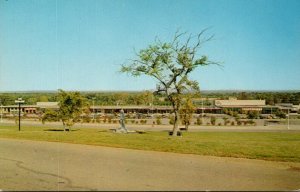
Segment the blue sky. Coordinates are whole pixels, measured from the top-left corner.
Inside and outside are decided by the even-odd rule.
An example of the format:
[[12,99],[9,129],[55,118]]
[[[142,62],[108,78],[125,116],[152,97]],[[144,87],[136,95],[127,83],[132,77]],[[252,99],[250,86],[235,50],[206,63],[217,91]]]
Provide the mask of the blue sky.
[[198,81],[202,90],[291,90],[300,89],[300,0],[284,0],[220,0],[200,1],[184,0],[180,1],[172,0],[146,1],[138,0],[108,1],[96,0],[0,0],[0,91],[55,90],[60,88],[67,90],[142,90],[155,89],[156,81],[148,77],[141,77],[135,78],[118,72],[121,64],[135,57],[134,50],[145,48],[154,41],[156,36],[165,41],[170,41],[177,29],[195,34],[208,27],[210,28],[206,35],[215,35],[214,40],[209,42],[199,51],[199,55],[207,55],[210,60],[222,62],[224,67],[211,66],[198,68],[191,74],[191,78]]

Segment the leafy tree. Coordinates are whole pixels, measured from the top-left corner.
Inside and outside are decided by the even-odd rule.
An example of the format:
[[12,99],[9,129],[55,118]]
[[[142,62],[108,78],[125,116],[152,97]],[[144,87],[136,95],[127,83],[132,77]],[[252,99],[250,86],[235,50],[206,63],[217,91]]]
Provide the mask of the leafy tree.
[[247,93],[245,92],[241,92],[238,97],[238,99],[242,100],[246,100],[250,98],[249,97]]
[[18,98],[13,96],[14,95],[8,94],[3,94],[3,95],[1,94],[0,96],[1,104],[5,106],[6,105],[13,105],[15,100],[15,98]]
[[113,95],[113,100],[114,98],[115,103],[112,104],[114,105],[124,105],[126,104],[126,100],[128,97],[128,93],[122,92],[121,93],[117,93]]
[[65,131],[67,126],[69,129],[79,118],[83,111],[88,105],[84,98],[83,98],[79,92],[66,92],[62,90],[59,90],[58,99],[59,97],[59,116],[63,123]]
[[185,41],[181,42],[181,38],[184,37],[186,33],[180,33],[176,32],[175,36],[171,42],[162,42],[157,38],[154,44],[150,45],[146,48],[141,50],[136,54],[137,58],[133,60],[127,65],[122,65],[121,72],[125,72],[135,76],[145,75],[153,78],[158,82],[157,87],[157,93],[163,92],[170,102],[175,116],[175,119],[173,127],[173,136],[177,136],[179,117],[179,109],[181,108],[183,92],[189,92],[187,91],[198,92],[199,90],[198,82],[194,81],[189,78],[190,73],[200,66],[204,66],[217,63],[208,60],[207,56],[198,57],[199,48],[206,42],[212,39],[212,36],[203,39],[203,33],[206,31],[204,30],[195,36],[190,35]]
[[184,123],[185,127],[185,128],[188,132],[188,127],[191,123],[191,121],[193,114],[195,110],[195,106],[194,106],[192,101],[190,97],[186,98],[186,99],[182,105],[182,106],[179,111],[180,115],[180,117],[183,125]]
[[62,90],[59,90],[58,96],[59,100],[59,110],[57,111],[49,111],[45,113],[42,119],[43,123],[47,120],[53,120],[57,119],[62,121],[64,128],[65,131],[70,129],[79,119],[80,115],[83,113],[84,109],[88,106],[86,101],[85,100],[81,95],[79,92],[66,92]]
[[42,102],[48,102],[49,101],[47,96],[45,95],[43,95],[39,97],[39,101]]
[[139,104],[146,105],[150,105],[148,104],[152,103],[153,93],[149,91],[143,91],[143,92],[137,95],[138,100],[137,98],[137,100],[141,103]]

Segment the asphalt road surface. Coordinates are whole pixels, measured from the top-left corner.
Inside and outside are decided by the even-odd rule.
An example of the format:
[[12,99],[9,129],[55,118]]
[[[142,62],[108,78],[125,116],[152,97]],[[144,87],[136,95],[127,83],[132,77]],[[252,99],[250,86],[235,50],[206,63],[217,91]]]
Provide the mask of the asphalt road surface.
[[72,144],[6,139],[0,139],[0,190],[7,190],[278,190],[300,190],[300,163],[271,162],[259,160],[213,157],[157,152],[123,149],[104,147]]

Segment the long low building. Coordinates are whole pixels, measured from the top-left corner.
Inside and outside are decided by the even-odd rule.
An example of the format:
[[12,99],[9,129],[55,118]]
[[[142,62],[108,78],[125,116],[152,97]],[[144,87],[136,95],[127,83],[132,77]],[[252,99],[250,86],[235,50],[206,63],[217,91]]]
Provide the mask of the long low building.
[[[274,106],[266,105],[265,100],[244,100],[230,99],[228,100],[215,100],[214,104],[211,106],[196,107],[195,112],[196,114],[207,113],[220,114],[224,112],[224,109],[236,111],[242,113],[250,111],[257,111],[264,114],[268,114],[272,113],[276,110],[280,109],[286,112],[290,111],[291,112],[300,109],[300,106],[296,105],[289,104],[281,105],[279,104]],[[166,114],[172,113],[172,106],[125,106],[117,105],[115,106],[90,106],[90,112],[98,114],[109,114],[118,113],[122,108],[125,113],[141,113],[146,114],[153,113]],[[47,109],[52,109],[57,110],[59,107],[57,102],[37,102],[37,105],[21,105],[21,112],[27,114],[39,114],[43,113]],[[2,115],[9,114],[16,114],[18,111],[18,105],[11,105],[7,106],[0,106],[0,112]]]
[[241,112],[254,111],[262,111],[265,106],[266,108],[266,104],[265,100],[244,100],[230,99],[228,100],[215,100],[215,106],[219,107],[223,109],[225,108],[227,109],[236,110],[240,110]]
[[[172,113],[172,107],[170,106],[124,106],[118,105],[120,106],[90,106],[90,110],[92,113],[103,114],[110,114],[117,113],[122,109],[123,109],[125,113],[144,113],[142,114],[152,113],[167,114]],[[35,105],[21,105],[21,111],[22,113],[31,114],[37,114],[43,112],[47,109],[51,109],[55,110],[59,109],[58,102],[39,102]],[[196,113],[200,114],[201,113],[221,113],[222,109],[218,107],[213,106],[211,107],[196,107],[195,112]],[[10,105],[8,106],[0,106],[0,112],[3,114],[16,114],[18,111],[18,105]]]

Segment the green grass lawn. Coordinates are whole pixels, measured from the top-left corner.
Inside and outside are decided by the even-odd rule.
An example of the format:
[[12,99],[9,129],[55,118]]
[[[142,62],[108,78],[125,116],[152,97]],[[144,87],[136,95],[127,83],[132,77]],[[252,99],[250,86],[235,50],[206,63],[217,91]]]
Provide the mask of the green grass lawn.
[[300,132],[197,132],[183,133],[183,137],[174,137],[168,136],[168,132],[148,132],[145,134],[119,134],[108,132],[104,130],[91,128],[73,128],[71,132],[56,131],[50,130],[54,128],[36,127],[22,126],[22,131],[18,132],[16,125],[12,126],[0,126],[0,137],[5,138],[25,139],[34,140],[60,142],[83,144],[105,146],[147,150],[192,154],[205,155],[227,157],[237,157],[255,159],[260,159],[276,161],[300,162]]

